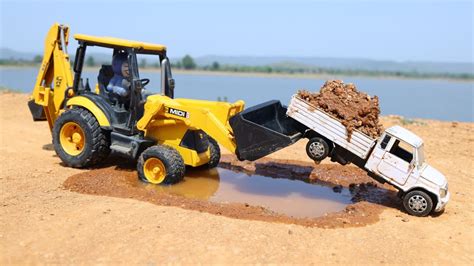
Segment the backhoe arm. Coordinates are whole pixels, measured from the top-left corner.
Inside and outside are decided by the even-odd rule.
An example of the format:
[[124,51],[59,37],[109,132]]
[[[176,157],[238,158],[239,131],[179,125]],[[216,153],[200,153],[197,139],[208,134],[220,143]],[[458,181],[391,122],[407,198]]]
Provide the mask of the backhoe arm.
[[51,131],[55,121],[59,115],[68,89],[73,86],[73,78],[68,55],[67,50],[69,35],[69,27],[55,23],[50,29],[45,40],[45,46],[43,58],[33,91],[32,97],[37,105],[42,106]]

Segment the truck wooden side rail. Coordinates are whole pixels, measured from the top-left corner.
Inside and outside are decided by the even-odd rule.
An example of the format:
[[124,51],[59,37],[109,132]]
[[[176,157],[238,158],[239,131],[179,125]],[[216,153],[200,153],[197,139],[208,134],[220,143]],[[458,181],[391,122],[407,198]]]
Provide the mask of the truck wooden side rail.
[[311,105],[294,95],[291,100],[288,108],[287,115],[301,123],[308,126],[312,130],[319,133],[334,143],[360,157],[361,158],[366,159],[375,144],[376,140],[371,138],[358,130],[353,131],[350,142],[347,139],[347,131],[344,125],[335,118]]

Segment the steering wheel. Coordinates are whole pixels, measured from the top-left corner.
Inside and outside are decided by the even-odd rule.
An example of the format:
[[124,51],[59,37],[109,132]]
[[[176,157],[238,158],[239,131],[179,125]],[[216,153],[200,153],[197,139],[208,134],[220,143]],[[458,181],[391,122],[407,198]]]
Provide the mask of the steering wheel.
[[150,79],[144,78],[146,79],[140,79],[140,80],[142,87],[146,86],[148,83],[149,85]]

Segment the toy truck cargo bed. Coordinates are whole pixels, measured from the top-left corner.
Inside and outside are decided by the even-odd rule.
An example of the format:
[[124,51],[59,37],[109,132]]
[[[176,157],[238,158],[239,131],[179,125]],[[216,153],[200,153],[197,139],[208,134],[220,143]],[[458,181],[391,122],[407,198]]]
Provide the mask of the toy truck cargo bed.
[[297,95],[293,95],[287,110],[287,115],[292,118],[323,136],[343,148],[349,151],[363,159],[367,158],[376,140],[357,130],[353,131],[350,141],[348,141],[347,131],[344,125],[338,120],[332,116],[301,99]]
[[232,117],[229,122],[233,130],[237,146],[236,153],[239,160],[248,160],[252,161],[258,159],[294,143],[302,137],[302,133],[297,128],[302,126],[297,121],[286,116],[287,108],[281,105],[280,101],[273,100],[249,108]]

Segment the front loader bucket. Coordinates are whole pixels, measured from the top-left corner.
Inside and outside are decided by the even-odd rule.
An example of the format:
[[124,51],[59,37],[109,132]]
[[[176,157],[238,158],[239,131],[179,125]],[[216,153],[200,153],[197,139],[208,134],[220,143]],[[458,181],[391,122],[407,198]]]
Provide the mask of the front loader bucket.
[[239,160],[248,160],[252,161],[258,159],[294,143],[301,138],[302,134],[298,129],[302,126],[295,120],[286,116],[287,108],[281,105],[280,101],[273,100],[249,108],[232,117],[229,121],[234,133],[237,145],[236,154]]

